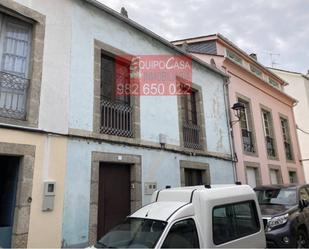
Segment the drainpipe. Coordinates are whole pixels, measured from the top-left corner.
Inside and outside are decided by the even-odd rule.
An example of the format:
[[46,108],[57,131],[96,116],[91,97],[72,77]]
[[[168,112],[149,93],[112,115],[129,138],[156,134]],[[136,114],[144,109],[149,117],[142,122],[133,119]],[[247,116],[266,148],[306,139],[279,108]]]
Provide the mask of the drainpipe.
[[228,122],[229,136],[228,136],[229,138],[230,148],[232,156],[233,171],[234,181],[237,182],[238,182],[237,170],[236,169],[237,158],[235,150],[235,146],[233,136],[232,124],[231,119],[230,107],[229,92],[229,88],[230,80],[228,77],[225,82],[223,87],[225,99],[226,111],[226,117]]

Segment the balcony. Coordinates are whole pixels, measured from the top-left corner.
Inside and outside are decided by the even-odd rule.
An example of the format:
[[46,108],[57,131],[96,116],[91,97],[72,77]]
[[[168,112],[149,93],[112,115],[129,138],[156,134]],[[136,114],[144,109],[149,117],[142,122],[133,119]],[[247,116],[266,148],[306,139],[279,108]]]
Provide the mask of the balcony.
[[277,156],[276,155],[274,143],[274,139],[268,136],[265,137],[266,143],[266,147],[268,156],[273,157]]
[[255,153],[255,150],[253,140],[253,136],[252,132],[244,129],[242,129],[242,133],[243,145],[244,151],[252,153]]
[[29,84],[29,80],[12,74],[0,71],[0,115],[1,117],[17,119],[24,120],[26,117],[26,109],[27,91]]
[[132,122],[133,118],[133,108],[129,105],[121,103],[115,103],[108,100],[103,99],[101,102],[101,122],[100,133],[106,134],[125,137],[133,137],[133,127]]
[[187,123],[183,125],[183,133],[184,147],[194,149],[200,150],[203,148],[200,139],[200,128],[199,126],[194,124],[189,124]]

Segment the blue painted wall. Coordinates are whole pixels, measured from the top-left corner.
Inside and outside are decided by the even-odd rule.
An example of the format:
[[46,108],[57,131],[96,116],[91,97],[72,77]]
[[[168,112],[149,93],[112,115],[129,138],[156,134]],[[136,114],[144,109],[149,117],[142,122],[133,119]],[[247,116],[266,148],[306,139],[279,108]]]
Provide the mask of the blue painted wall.
[[[180,186],[180,175],[179,160],[187,160],[208,163],[210,167],[211,183],[233,183],[233,174],[230,162],[211,158],[188,156],[157,150],[144,149],[133,147],[114,145],[104,143],[100,144],[92,142],[80,140],[70,140],[68,144],[68,158],[65,184],[66,188],[64,205],[63,226],[63,236],[64,242],[68,245],[74,245],[88,242],[90,190],[91,164],[91,155],[93,151],[112,153],[118,153],[140,155],[142,158],[142,187],[144,182],[157,182],[158,188],[164,188],[167,184],[173,187]],[[144,205],[150,201],[150,195],[143,195],[142,201]]]
[[[68,148],[63,221],[63,243],[68,246],[88,242],[89,208],[90,194],[91,152],[96,151],[140,155],[142,159],[142,187],[144,182],[157,182],[159,189],[167,185],[180,186],[180,175],[179,160],[187,160],[208,163],[210,167],[211,183],[233,183],[233,169],[230,161],[205,157],[192,157],[169,152],[103,143],[99,144],[81,139],[79,140],[69,140]],[[174,51],[142,33],[92,6],[82,1],[75,1],[73,13],[70,80],[69,101],[69,128],[87,131],[92,131],[93,123],[94,38],[114,47],[131,54],[174,54]],[[215,153],[230,154],[230,148],[228,136],[228,124],[225,109],[223,86],[224,82],[221,76],[206,68],[194,63],[193,68],[193,82],[202,87],[203,100],[205,115],[207,150]],[[158,143],[160,133],[168,135],[168,144],[179,145],[179,133],[177,99],[174,95],[166,97],[140,97],[141,141]],[[143,204],[150,202],[150,196],[143,195]]]
[[[148,37],[144,34],[92,6],[81,1],[76,1],[72,25],[71,73],[69,101],[69,128],[92,131],[93,123],[93,97],[94,67],[94,38],[123,51],[127,53],[139,55],[142,54],[175,54],[175,51]],[[206,68],[194,63],[193,66],[192,78],[194,83],[202,86],[204,103],[206,131],[207,135],[207,147],[209,151],[230,154],[230,149],[228,135],[227,120],[225,114],[225,107],[223,91],[223,80],[221,76]],[[153,142],[158,142],[159,133],[168,134],[168,143],[172,144],[179,145],[179,136],[177,100],[176,96],[168,96],[164,97],[141,97],[141,139]]]

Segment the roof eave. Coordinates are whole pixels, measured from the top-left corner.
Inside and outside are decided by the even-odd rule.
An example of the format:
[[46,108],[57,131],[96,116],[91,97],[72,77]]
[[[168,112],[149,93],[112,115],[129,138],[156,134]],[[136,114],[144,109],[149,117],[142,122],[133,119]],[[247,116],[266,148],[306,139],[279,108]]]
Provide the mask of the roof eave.
[[193,61],[214,72],[219,74],[225,78],[229,78],[229,76],[222,71],[213,67],[209,64],[190,54],[185,52],[179,48],[178,48],[167,40],[161,37],[150,30],[146,28],[132,20],[128,18],[123,16],[116,11],[99,2],[96,0],[84,0],[90,4],[111,15],[119,20],[124,22],[134,28],[140,31],[153,38],[170,48],[183,55],[190,57]]

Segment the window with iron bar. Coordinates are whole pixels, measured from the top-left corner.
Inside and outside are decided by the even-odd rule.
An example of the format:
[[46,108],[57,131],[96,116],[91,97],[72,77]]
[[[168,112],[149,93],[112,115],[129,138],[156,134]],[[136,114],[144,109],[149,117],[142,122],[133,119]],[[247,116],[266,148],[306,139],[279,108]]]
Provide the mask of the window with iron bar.
[[0,115],[1,117],[25,120],[26,118],[27,91],[29,86],[29,67],[31,50],[32,28],[31,24],[14,17],[1,13],[0,14]]
[[193,88],[191,94],[181,96],[181,103],[183,114],[183,134],[184,146],[187,148],[198,149],[202,149],[202,146],[200,138],[201,134],[200,126],[198,121],[197,104],[197,97],[198,91],[194,89]]
[[293,157],[292,148],[290,135],[289,128],[288,120],[286,118],[280,117],[282,131],[284,144],[286,159],[289,160],[293,160]]
[[264,131],[266,145],[267,155],[271,157],[276,157],[276,153],[274,136],[273,125],[271,113],[269,111],[262,109],[262,115]]
[[251,115],[250,106],[249,102],[244,100],[240,98],[238,98],[238,102],[243,104],[245,108],[242,111],[241,109],[240,118],[240,122],[241,132],[242,136],[243,148],[245,152],[255,153],[255,148],[253,132],[252,126],[253,127]]
[[101,130],[100,128],[101,133],[118,136],[129,137],[133,137],[133,126],[132,122],[133,114],[133,109],[131,105],[130,96],[125,94],[121,95],[116,93],[116,84],[117,82],[125,85],[130,83],[130,63],[115,57],[102,53],[101,58]]

